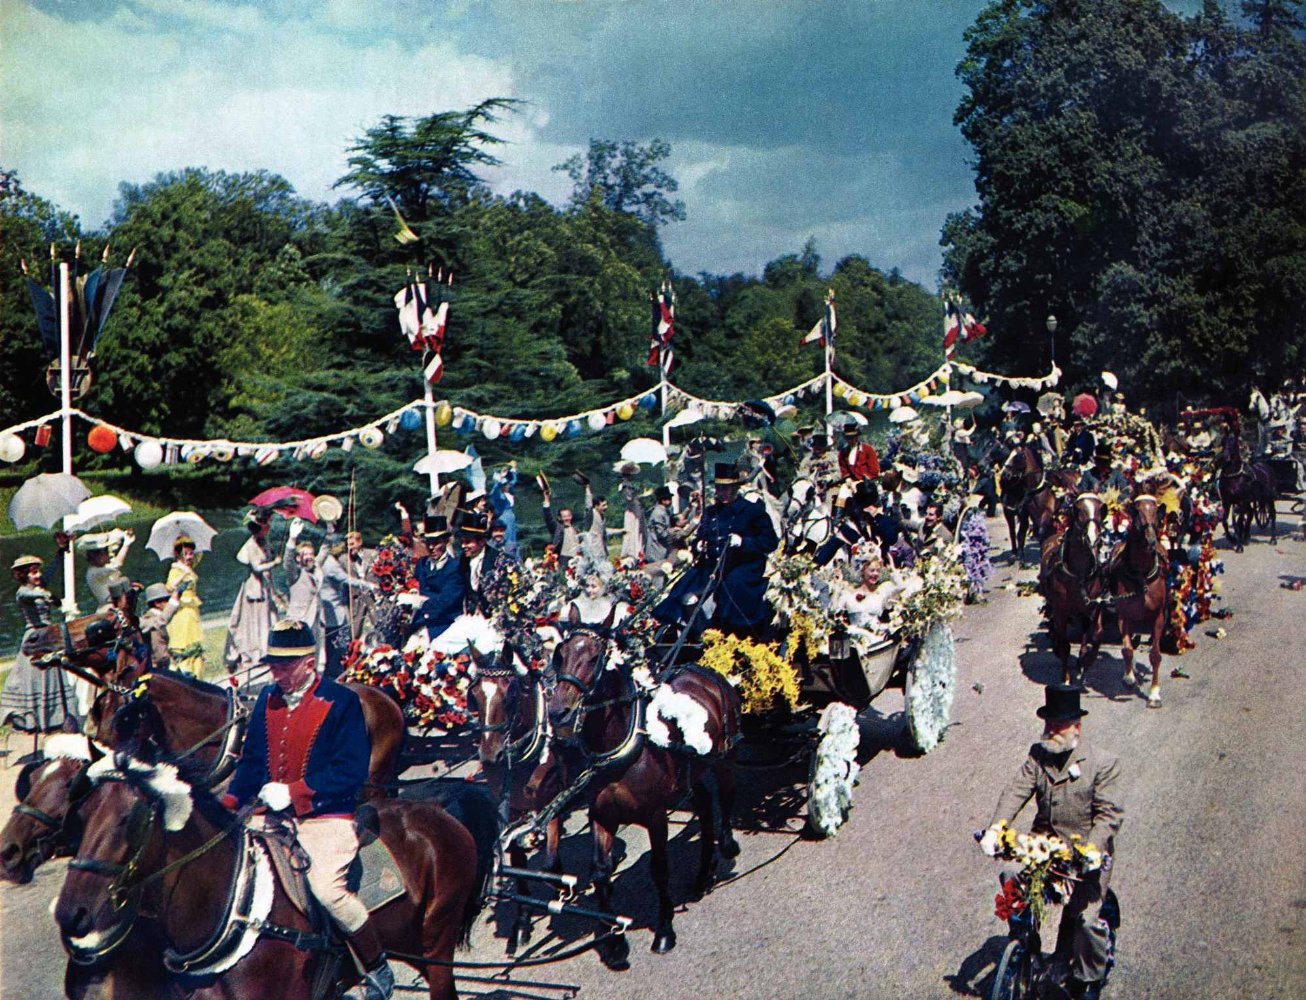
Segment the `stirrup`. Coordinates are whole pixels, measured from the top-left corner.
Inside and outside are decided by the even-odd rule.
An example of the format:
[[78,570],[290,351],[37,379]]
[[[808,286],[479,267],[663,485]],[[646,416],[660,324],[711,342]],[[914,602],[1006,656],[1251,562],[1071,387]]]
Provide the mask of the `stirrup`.
[[384,959],[377,967],[369,972],[365,972],[360,982],[343,995],[348,1000],[391,1000],[395,986],[394,973],[388,961]]

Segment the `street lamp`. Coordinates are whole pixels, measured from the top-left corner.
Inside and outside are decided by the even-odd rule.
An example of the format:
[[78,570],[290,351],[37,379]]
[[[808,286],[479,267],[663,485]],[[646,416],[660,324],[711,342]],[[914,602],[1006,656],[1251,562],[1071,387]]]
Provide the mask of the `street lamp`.
[[1055,334],[1058,327],[1058,321],[1055,315],[1050,314],[1046,317],[1045,324],[1049,337],[1050,352],[1052,365],[1055,365]]

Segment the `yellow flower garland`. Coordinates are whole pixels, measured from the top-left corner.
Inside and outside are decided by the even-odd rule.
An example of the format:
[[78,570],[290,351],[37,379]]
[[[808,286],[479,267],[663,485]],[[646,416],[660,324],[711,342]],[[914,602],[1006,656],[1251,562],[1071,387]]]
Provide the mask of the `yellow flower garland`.
[[799,644],[791,642],[789,658],[779,656],[776,644],[763,644],[747,639],[726,635],[717,630],[709,630],[703,634],[704,651],[699,663],[739,684],[744,713],[766,712],[782,702],[790,709],[797,707],[799,696],[798,672],[792,663],[792,652]]

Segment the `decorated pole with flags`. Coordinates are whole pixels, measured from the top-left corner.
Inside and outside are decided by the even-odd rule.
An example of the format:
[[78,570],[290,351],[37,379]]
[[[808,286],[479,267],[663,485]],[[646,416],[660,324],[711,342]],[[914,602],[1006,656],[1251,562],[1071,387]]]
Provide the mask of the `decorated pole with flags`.
[[413,350],[423,352],[423,392],[430,495],[435,496],[439,489],[439,477],[434,461],[437,443],[433,386],[441,380],[444,368],[442,358],[443,342],[447,325],[449,302],[444,296],[444,289],[453,285],[453,273],[445,277],[442,269],[432,276],[429,267],[427,281],[416,280],[410,274],[410,280],[394,297],[399,314],[400,325]]
[[[71,373],[72,280],[68,264],[60,262],[58,278],[60,345],[60,390],[62,433],[61,437],[63,474],[72,476],[72,420]],[[75,565],[74,546],[70,543],[64,551],[64,589],[63,610],[66,616],[74,616],[78,613],[75,590]]]
[[[668,414],[669,377],[674,359],[673,347],[675,299],[674,288],[669,280],[664,280],[657,294],[650,295],[651,305],[651,324],[649,365],[657,365],[660,370],[659,386],[661,401],[661,413],[665,421]],[[670,445],[670,428],[664,424],[662,433],[664,446]]]
[[837,327],[837,318],[835,308],[835,292],[828,288],[825,303],[825,309],[821,317],[813,327],[800,341],[800,346],[812,343],[820,343],[823,349],[824,361],[824,379],[826,410],[827,416],[833,412],[833,367],[835,352],[835,335]]

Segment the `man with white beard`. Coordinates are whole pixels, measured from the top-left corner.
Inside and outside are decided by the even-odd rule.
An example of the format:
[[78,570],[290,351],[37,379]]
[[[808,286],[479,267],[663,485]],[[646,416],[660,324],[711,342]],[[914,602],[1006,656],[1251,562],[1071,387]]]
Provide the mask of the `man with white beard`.
[[1042,739],[1033,745],[1020,772],[1002,793],[991,822],[980,841],[981,849],[992,856],[999,852],[999,836],[1032,797],[1037,801],[1032,833],[1057,835],[1068,843],[1076,836],[1102,853],[1103,865],[1075,884],[1074,892],[1064,908],[1058,941],[1068,945],[1071,973],[1070,996],[1097,1000],[1107,969],[1109,930],[1101,912],[1111,876],[1114,838],[1120,827],[1124,811],[1117,798],[1118,765],[1116,757],[1094,749],[1081,740],[1082,717],[1089,713],[1080,707],[1081,687],[1054,683],[1045,689],[1045,703],[1036,714],[1045,721]]

